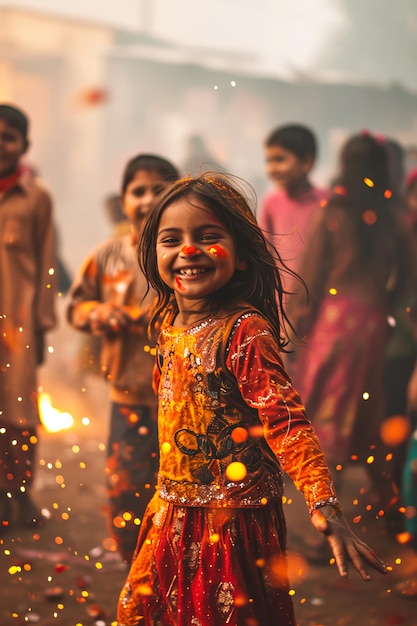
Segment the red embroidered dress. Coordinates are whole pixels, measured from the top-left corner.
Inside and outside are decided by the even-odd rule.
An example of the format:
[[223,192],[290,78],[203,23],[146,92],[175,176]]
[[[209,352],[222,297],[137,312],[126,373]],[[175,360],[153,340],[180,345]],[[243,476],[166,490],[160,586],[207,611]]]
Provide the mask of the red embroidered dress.
[[[165,325],[160,335],[159,423],[160,465],[158,490],[144,517],[135,558],[119,600],[119,626],[148,625],[214,626],[242,624],[244,619],[256,619],[259,625],[291,625],[295,623],[285,570],[276,566],[277,560],[285,563],[286,541],[281,499],[283,487],[281,467],[303,493],[311,511],[319,501],[336,498],[332,481],[318,441],[301,402],[283,367],[277,344],[265,319],[258,312],[250,311],[239,315],[219,316],[184,330]],[[230,464],[237,462],[244,471],[239,480],[228,476]]]

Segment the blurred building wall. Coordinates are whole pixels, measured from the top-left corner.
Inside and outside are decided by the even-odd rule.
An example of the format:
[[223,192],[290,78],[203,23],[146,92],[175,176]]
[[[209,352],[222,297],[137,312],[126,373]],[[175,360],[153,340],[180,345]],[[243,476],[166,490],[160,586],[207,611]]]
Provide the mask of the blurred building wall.
[[72,270],[76,269],[91,247],[111,232],[102,207],[104,195],[118,188],[121,171],[127,158],[143,150],[164,154],[180,166],[185,157],[185,146],[188,135],[196,133],[203,135],[214,158],[224,163],[230,171],[248,180],[260,195],[268,187],[264,174],[262,143],[269,130],[278,124],[293,121],[307,123],[317,132],[321,153],[313,176],[317,182],[326,183],[334,171],[337,151],[346,134],[363,129],[391,136],[406,145],[417,145],[417,95],[398,85],[381,86],[342,84],[323,84],[304,77],[292,82],[256,76],[244,71],[237,56],[218,68],[208,52],[195,50],[194,62],[177,47],[151,38],[85,22],[67,20],[0,8],[0,101],[15,102],[28,112],[32,120],[33,147],[27,159],[39,168],[41,176],[55,195],[57,221],[61,236],[63,256]]

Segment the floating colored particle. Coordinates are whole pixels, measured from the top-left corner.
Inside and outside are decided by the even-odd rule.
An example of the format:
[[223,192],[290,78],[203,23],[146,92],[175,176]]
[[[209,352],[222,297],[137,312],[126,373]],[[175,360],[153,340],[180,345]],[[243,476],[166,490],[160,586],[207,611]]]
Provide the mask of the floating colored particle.
[[229,464],[226,470],[226,475],[228,479],[237,482],[242,481],[246,477],[247,471],[246,467],[243,463],[235,461]]
[[148,586],[150,585],[140,584],[142,585],[138,585],[136,589],[138,594],[144,596],[151,596],[153,593],[152,587]]
[[307,560],[304,555],[297,552],[290,551],[288,554],[288,575],[293,584],[297,584],[304,580],[308,576],[310,571],[310,567]]
[[403,415],[394,415],[384,420],[381,425],[380,432],[381,439],[385,445],[395,447],[400,445],[408,439],[411,429],[410,419]]
[[161,446],[161,452],[164,454],[166,454],[170,452],[171,450],[171,444],[168,442],[163,442]]
[[370,209],[366,210],[362,213],[362,218],[363,222],[367,225],[371,225],[375,224],[377,220],[377,216],[376,212]]
[[246,428],[242,427],[235,427],[231,433],[231,437],[234,443],[242,443],[246,441],[248,437],[248,432]]

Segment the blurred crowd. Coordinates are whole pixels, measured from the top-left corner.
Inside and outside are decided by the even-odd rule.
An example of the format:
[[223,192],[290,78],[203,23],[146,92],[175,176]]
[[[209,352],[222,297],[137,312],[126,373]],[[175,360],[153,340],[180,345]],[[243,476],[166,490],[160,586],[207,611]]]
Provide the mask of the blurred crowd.
[[[319,152],[314,130],[296,122],[274,128],[264,142],[265,168],[272,187],[259,202],[256,217],[266,236],[279,251],[291,340],[282,358],[318,435],[338,491],[343,489],[344,469],[354,462],[366,467],[389,534],[417,547],[417,165],[407,169],[404,151],[397,141],[364,130],[351,135],[342,147],[328,188],[317,188],[311,177]],[[157,469],[156,400],[151,386],[155,346],[146,336],[150,304],[146,283],[138,267],[136,249],[142,221],[161,189],[182,176],[195,176],[207,170],[227,171],[227,164],[217,162],[200,135],[191,136],[185,162],[176,166],[162,156],[150,154],[133,155],[125,167],[119,191],[105,197],[103,205],[113,229],[111,237],[86,254],[86,261],[74,277],[70,277],[59,255],[52,197],[37,176],[23,164],[30,140],[28,116],[14,105],[0,104],[0,366],[0,536],[18,525],[38,525],[44,523],[32,492],[38,436],[37,368],[44,360],[44,335],[56,325],[55,299],[58,292],[66,293],[67,322],[83,334],[79,364],[81,374],[93,372],[109,381],[109,436],[105,471],[108,491],[108,527],[124,560],[132,559],[141,517],[151,495]],[[323,545],[304,545],[306,556],[316,563],[323,559]]]

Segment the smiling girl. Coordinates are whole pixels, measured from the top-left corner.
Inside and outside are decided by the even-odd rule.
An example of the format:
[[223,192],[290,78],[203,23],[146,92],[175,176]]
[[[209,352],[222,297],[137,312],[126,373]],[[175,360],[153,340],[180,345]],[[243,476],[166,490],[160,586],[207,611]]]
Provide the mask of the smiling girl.
[[386,568],[370,549],[351,532],[341,514],[331,478],[318,441],[300,399],[282,365],[280,353],[287,342],[279,255],[269,246],[255,220],[245,195],[230,177],[207,174],[174,182],[162,195],[146,218],[139,245],[141,268],[159,296],[151,318],[150,331],[159,331],[156,381],[159,398],[160,465],[157,491],[145,513],[134,559],[119,601],[118,625],[211,626],[253,624],[260,626],[294,626],[295,620],[286,571],[286,530],[282,507],[283,469],[304,494],[315,527],[327,536],[342,576],[347,575],[347,559],[351,560],[364,579],[370,579],[364,568],[365,561],[383,574]]

